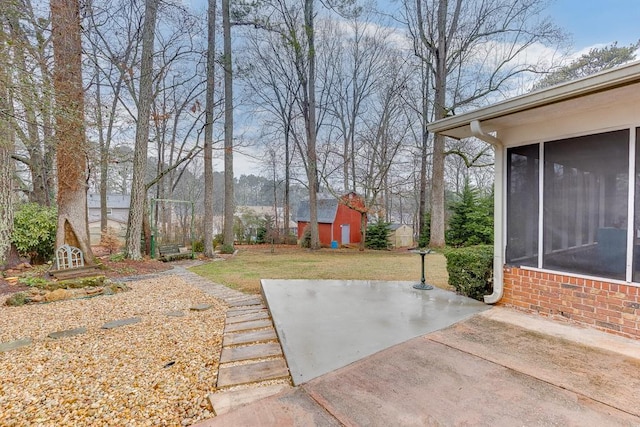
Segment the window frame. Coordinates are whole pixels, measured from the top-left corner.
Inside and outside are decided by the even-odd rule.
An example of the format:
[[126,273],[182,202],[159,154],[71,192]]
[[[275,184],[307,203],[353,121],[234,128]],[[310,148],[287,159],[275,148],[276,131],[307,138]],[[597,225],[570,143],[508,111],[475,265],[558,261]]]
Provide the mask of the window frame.
[[[638,283],[633,281],[634,269],[634,262],[638,266],[639,272],[637,276],[640,277],[640,245],[637,250],[634,244],[636,239],[640,242],[640,211],[636,212],[635,206],[636,200],[636,186],[640,194],[640,175],[635,175],[640,172],[640,153],[636,149],[637,141],[640,137],[640,126],[635,125],[614,128],[593,130],[587,133],[553,139],[534,141],[528,143],[503,147],[505,172],[503,176],[505,187],[503,198],[504,220],[503,224],[496,224],[496,226],[502,226],[504,239],[502,250],[504,264],[528,269],[552,272],[560,274],[587,278],[604,279],[611,282]],[[597,135],[617,131],[628,131],[628,177],[627,188],[626,253],[624,279],[614,278],[607,275],[596,275],[543,267],[545,254],[544,227],[545,214],[544,210],[545,190],[545,144],[549,142],[560,142],[574,138]],[[539,150],[538,161],[538,244],[537,266],[518,264],[517,260],[507,261],[507,247],[509,235],[509,229],[508,225],[510,221],[509,203],[511,195],[509,194],[510,160],[510,150],[527,145],[537,145]],[[638,259],[634,259],[634,248],[638,255]],[[638,161],[635,160],[638,153]]]

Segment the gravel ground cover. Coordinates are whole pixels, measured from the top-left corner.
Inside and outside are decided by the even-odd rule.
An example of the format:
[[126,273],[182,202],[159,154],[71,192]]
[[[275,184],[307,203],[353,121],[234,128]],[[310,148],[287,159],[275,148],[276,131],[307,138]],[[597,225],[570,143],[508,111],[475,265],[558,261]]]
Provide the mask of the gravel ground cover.
[[[5,426],[110,426],[181,426],[212,417],[206,397],[215,388],[226,309],[225,305],[175,276],[162,277],[126,283],[132,290],[114,295],[36,305],[9,307],[4,305],[5,296],[0,299],[0,343],[30,337],[33,341],[32,345],[0,354],[0,425]],[[50,332],[87,327],[86,334],[57,339],[47,338]],[[142,322],[107,330],[100,327],[107,322],[138,316]],[[189,308],[199,304],[211,304],[211,308],[203,311],[193,311]],[[182,317],[167,316],[166,312],[184,312]]]

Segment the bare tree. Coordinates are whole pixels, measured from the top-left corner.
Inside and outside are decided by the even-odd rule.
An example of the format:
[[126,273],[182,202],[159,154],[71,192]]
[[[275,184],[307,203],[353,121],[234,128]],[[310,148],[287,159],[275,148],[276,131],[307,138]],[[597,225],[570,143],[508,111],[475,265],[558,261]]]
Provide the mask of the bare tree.
[[55,159],[55,143],[53,137],[54,130],[52,77],[50,64],[51,50],[51,39],[48,35],[49,17],[36,15],[29,0],[21,1],[12,0],[4,3],[0,10],[0,14],[7,27],[7,33],[11,41],[9,45],[12,60],[7,68],[12,81],[11,93],[13,102],[8,105],[10,122],[16,137],[16,149],[12,156],[20,166],[27,169],[29,179],[22,174],[17,175],[17,183],[22,191],[27,194],[30,201],[45,205],[51,205],[55,191]]
[[[372,215],[382,219],[386,218],[387,200],[392,186],[401,185],[407,177],[403,177],[400,168],[394,170],[400,158],[408,154],[405,149],[410,141],[407,110],[405,110],[403,93],[406,89],[406,82],[409,77],[408,68],[390,52],[386,52],[386,60],[379,68],[379,83],[372,88],[372,101],[368,107],[366,117],[361,117],[363,130],[358,134],[354,150],[355,161],[354,163],[355,189],[362,198],[340,198],[341,202],[360,213],[361,217],[361,232],[363,237],[359,247],[363,251],[366,238],[367,215]],[[329,177],[323,176],[328,186],[330,186]],[[390,175],[395,175],[396,181],[392,183]]]
[[[297,118],[296,101],[300,84],[297,79],[290,50],[283,46],[281,36],[275,32],[259,33],[254,33],[249,34],[248,40],[249,44],[248,55],[245,56],[248,86],[252,95],[250,99],[254,104],[256,115],[265,117],[263,132],[264,137],[282,141],[284,159],[278,156],[276,164],[272,164],[269,157],[268,167],[271,172],[273,168],[284,169],[284,185],[282,201],[283,207],[283,227],[285,236],[289,235],[290,206],[291,166],[294,150],[293,135],[296,131],[295,122]],[[272,152],[272,147],[267,147],[268,152]]]
[[84,120],[84,94],[81,69],[81,57],[82,53],[79,5],[78,0],[54,0],[50,2],[52,22],[52,37],[54,53],[54,85],[56,101],[56,125],[58,188],[58,214],[56,240],[56,247],[67,243],[80,248],[84,254],[85,261],[89,264],[94,264],[94,257],[90,246],[87,215],[87,151]]
[[205,256],[210,257],[214,256],[213,239],[213,216],[214,212],[213,187],[213,133],[215,73],[215,34],[216,12],[216,0],[208,0],[207,42],[206,90],[205,113],[204,158],[204,249]]
[[224,70],[224,166],[225,187],[224,208],[224,226],[223,235],[224,245],[229,249],[234,247],[234,238],[233,227],[235,207],[234,194],[233,159],[233,68],[231,42],[231,25],[229,0],[222,0],[223,37],[224,43],[224,54],[223,58]]
[[[134,9],[133,5],[111,3],[101,7],[95,2],[90,2],[87,11],[87,20],[86,31],[89,47],[86,54],[93,68],[94,72],[91,85],[94,90],[94,119],[98,142],[99,191],[101,212],[100,219],[100,229],[105,232],[107,225],[107,202],[109,166],[113,160],[111,150],[117,121],[122,118],[118,113],[118,108],[122,102],[122,94],[127,80],[130,76],[127,67],[123,66],[132,60],[138,41],[138,37],[128,33],[126,37],[119,37],[120,46],[114,46],[110,37],[106,33],[111,31],[120,32],[118,28],[123,15],[132,19],[131,13]],[[135,31],[139,29],[136,24]]]
[[302,6],[302,10],[296,6],[287,4],[286,0],[272,0],[265,5],[266,10],[265,14],[271,18],[266,24],[258,24],[263,28],[273,31],[280,35],[283,45],[292,54],[286,58],[290,59],[295,70],[297,91],[296,102],[304,124],[304,139],[300,138],[294,133],[294,140],[300,151],[306,174],[309,193],[310,213],[309,227],[311,236],[311,249],[320,249],[318,230],[317,205],[317,193],[319,189],[318,168],[318,162],[316,146],[318,129],[317,122],[316,87],[316,61],[314,0],[305,0]]
[[[434,121],[441,119],[457,110],[473,104],[506,87],[517,76],[525,73],[541,71],[541,64],[533,64],[520,60],[524,51],[536,43],[558,43],[562,38],[562,34],[546,20],[538,19],[545,2],[525,0],[476,0],[472,1],[452,0],[405,0],[404,7],[409,30],[414,42],[415,52],[422,64],[428,71],[433,87],[432,112]],[[445,138],[437,134],[434,138],[432,163],[431,190],[431,235],[430,246],[441,247],[445,244],[444,236],[445,228],[444,170],[446,146]]]
[[337,124],[342,141],[342,159],[343,191],[355,190],[357,185],[356,170],[356,141],[367,107],[366,102],[373,93],[384,73],[382,68],[388,52],[387,48],[389,31],[383,30],[381,26],[371,22],[369,14],[358,14],[349,18],[347,27],[341,24],[335,32],[329,36],[341,41],[333,48],[339,50],[334,55],[328,66],[333,69],[334,81],[330,89],[329,102],[327,106],[328,112]]
[[142,57],[140,71],[140,87],[138,101],[138,119],[136,125],[136,140],[134,154],[131,200],[126,238],[126,244],[125,253],[129,259],[141,259],[141,251],[140,242],[146,197],[145,174],[149,134],[149,125],[150,109],[152,101],[153,77],[153,57],[157,7],[157,0],[145,0],[145,15],[142,38]]

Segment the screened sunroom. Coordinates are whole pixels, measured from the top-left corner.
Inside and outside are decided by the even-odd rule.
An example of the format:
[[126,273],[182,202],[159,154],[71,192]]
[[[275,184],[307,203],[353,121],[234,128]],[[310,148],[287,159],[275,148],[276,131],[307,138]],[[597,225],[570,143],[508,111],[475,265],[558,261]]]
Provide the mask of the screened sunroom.
[[495,150],[495,181],[494,292],[484,297],[486,302],[506,304],[549,315],[559,315],[625,335],[640,337],[640,61],[628,65],[498,103],[482,109],[440,120],[429,125],[429,130],[456,139],[475,137],[492,144]]
[[[634,138],[630,140],[630,128],[515,147],[507,148],[506,163],[507,181],[506,190],[507,212],[505,263],[607,278],[638,281],[636,239],[639,235],[632,230],[640,230],[640,195],[633,194],[640,184],[640,179],[636,173],[640,153],[632,155]],[[627,278],[627,263],[634,265],[632,276]],[[629,209],[631,199],[638,200],[634,209]]]

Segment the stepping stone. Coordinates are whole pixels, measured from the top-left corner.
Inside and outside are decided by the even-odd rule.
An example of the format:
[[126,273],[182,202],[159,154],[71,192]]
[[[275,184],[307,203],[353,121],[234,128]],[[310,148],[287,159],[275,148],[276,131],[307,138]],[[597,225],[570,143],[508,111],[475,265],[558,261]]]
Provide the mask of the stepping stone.
[[262,305],[263,303],[262,299],[258,298],[242,298],[242,299],[227,301],[227,304],[231,307],[241,307],[245,306]]
[[209,309],[213,306],[210,304],[202,303],[204,304],[198,304],[194,306],[191,307],[190,310],[195,311],[204,311]]
[[4,352],[20,348],[26,346],[30,345],[33,341],[29,338],[24,338],[26,339],[21,339],[13,341],[8,342],[0,343],[0,352]]
[[208,398],[213,408],[216,415],[221,415],[235,409],[253,402],[279,393],[292,388],[289,384],[275,384],[267,386],[257,387],[242,390],[224,391],[209,394]]
[[224,333],[243,331],[247,331],[248,330],[265,328],[273,326],[270,319],[265,319],[261,320],[251,321],[237,323],[227,324],[224,330]]
[[87,330],[86,327],[81,327],[77,328],[49,333],[48,336],[49,338],[56,339],[67,337],[70,337],[86,333]]
[[276,359],[243,365],[226,367],[220,367],[218,374],[217,387],[226,387],[234,385],[239,385],[289,377],[289,372],[284,359]]
[[245,360],[258,359],[276,356],[282,356],[282,351],[280,345],[274,342],[264,343],[256,344],[240,347],[223,347],[220,359],[220,363],[225,363],[241,361]]
[[104,324],[101,328],[104,329],[110,329],[119,327],[127,325],[139,323],[141,319],[137,317],[132,317],[134,318],[129,318],[112,321]]
[[259,312],[267,310],[265,306],[252,306],[254,307],[246,308],[233,308],[228,310],[227,313],[227,318],[233,317],[241,315]]
[[165,312],[164,314],[169,317],[184,317],[185,315],[185,313],[181,311],[168,311],[170,312]]
[[227,325],[237,323],[265,319],[271,319],[267,310],[261,310],[259,311],[253,312],[246,314],[236,315],[238,316],[227,317],[226,322]]
[[214,291],[210,291],[209,293],[217,298],[228,299],[234,298],[238,296],[237,295],[227,292],[223,291],[213,290]]
[[261,342],[265,342],[277,340],[277,336],[275,330],[272,328],[268,329],[256,331],[244,332],[225,334],[223,340],[223,347],[233,345],[248,344]]

